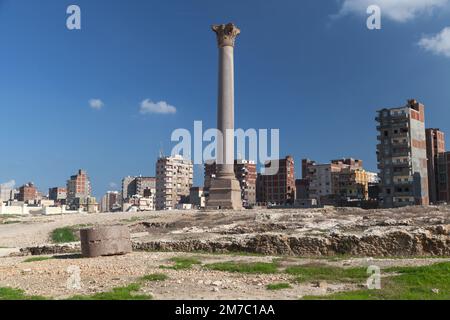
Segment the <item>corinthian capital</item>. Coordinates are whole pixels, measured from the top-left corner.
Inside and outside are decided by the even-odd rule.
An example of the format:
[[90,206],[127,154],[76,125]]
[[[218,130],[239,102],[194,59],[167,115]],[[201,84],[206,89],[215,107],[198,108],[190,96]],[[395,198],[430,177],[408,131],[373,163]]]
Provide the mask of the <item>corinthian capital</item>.
[[219,47],[230,46],[234,47],[235,42],[236,38],[240,33],[240,29],[238,29],[233,23],[229,23],[225,25],[224,24],[220,25],[214,25],[212,26],[212,30],[216,33]]

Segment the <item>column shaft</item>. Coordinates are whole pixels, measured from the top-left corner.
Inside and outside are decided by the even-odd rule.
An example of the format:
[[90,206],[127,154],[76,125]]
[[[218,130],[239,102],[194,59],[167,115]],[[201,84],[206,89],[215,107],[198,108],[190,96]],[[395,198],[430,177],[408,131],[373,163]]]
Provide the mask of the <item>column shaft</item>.
[[218,152],[218,159],[222,159],[222,163],[218,165],[218,170],[217,174],[218,178],[234,176],[234,56],[234,48],[231,46],[224,46],[219,49],[219,83],[218,106],[218,119],[217,128],[222,134],[223,141],[219,141],[217,150]]

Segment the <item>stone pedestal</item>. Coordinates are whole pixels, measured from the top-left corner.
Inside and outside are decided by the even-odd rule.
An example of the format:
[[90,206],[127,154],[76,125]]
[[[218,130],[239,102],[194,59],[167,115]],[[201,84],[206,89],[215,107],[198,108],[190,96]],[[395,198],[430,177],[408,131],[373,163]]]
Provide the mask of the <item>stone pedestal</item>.
[[242,202],[240,185],[235,176],[234,171],[234,67],[234,47],[236,37],[240,34],[240,30],[231,23],[226,25],[216,25],[212,27],[217,36],[219,51],[219,79],[218,102],[217,127],[218,131],[222,134],[222,139],[218,139],[217,148],[217,169],[216,178],[212,179],[207,205],[207,209],[228,209],[237,210],[242,209]]
[[123,255],[132,252],[132,248],[130,232],[126,226],[109,226],[107,227],[102,227],[80,230],[80,234],[82,253],[83,257],[96,257],[100,256]]
[[239,182],[235,179],[213,179],[209,191],[209,196],[207,205],[207,209],[218,209],[235,210],[242,209],[242,205],[241,190]]

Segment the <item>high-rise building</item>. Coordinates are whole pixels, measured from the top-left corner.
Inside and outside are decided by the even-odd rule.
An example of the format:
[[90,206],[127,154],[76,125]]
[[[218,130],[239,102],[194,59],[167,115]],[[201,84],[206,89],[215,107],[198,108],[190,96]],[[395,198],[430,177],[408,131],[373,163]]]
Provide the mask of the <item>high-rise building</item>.
[[[234,170],[235,176],[239,183],[241,191],[242,206],[247,207],[256,204],[256,185],[257,175],[256,164],[254,161],[246,160],[234,160]],[[216,177],[217,170],[215,161],[206,161],[204,167],[204,189],[207,194],[211,184],[212,179]]]
[[377,146],[377,156],[381,182],[380,187],[380,198],[381,206],[386,207],[397,207],[411,205],[429,205],[427,159],[425,125],[425,110],[424,105],[414,100],[409,100],[405,106],[397,108],[379,110],[376,119],[379,124],[377,127],[379,144]]
[[[295,202],[296,193],[295,182],[295,164],[292,156],[288,156],[283,159],[269,161],[265,164],[265,168],[275,168],[278,164],[278,171],[274,174],[262,174],[260,177],[263,190],[262,192],[264,198],[262,202],[279,205],[292,204]],[[261,193],[259,190],[258,193]]]
[[435,203],[439,201],[438,186],[439,182],[438,175],[438,155],[445,152],[445,137],[444,133],[438,129],[430,128],[426,130],[427,161],[428,173],[428,179],[429,197],[430,203]]
[[67,183],[67,198],[66,202],[73,210],[79,209],[81,205],[86,204],[90,204],[94,202],[92,199],[88,201],[91,196],[91,183],[86,171],[80,169],[76,175],[71,176]]
[[37,190],[33,183],[31,182],[24,185],[19,188],[18,201],[27,202],[31,202],[37,200],[38,195]]
[[173,157],[163,157],[159,158],[156,164],[156,210],[170,210],[175,209],[176,205],[183,202],[187,203],[189,202],[190,190],[193,184],[193,165],[191,160],[185,160],[180,154]]
[[67,195],[67,189],[63,187],[55,187],[49,189],[49,200],[53,200],[55,203],[56,204],[63,205],[66,203]]
[[450,203],[450,152],[443,152],[438,155],[438,165],[437,169],[438,173],[438,201],[443,202]]

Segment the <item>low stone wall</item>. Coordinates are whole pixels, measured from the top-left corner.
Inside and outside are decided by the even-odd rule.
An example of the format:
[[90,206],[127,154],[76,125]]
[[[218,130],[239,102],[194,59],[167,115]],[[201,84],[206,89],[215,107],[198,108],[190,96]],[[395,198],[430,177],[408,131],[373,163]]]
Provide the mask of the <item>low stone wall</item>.
[[450,238],[448,232],[449,226],[437,226],[430,230],[418,230],[414,232],[408,232],[403,230],[393,231],[381,234],[363,235],[362,236],[339,234],[320,236],[291,236],[280,234],[257,234],[234,239],[186,240],[174,241],[170,240],[162,241],[136,241],[133,245],[134,250],[163,251],[175,251],[190,252],[201,251],[215,253],[245,252],[272,255],[311,256],[326,256],[343,255],[366,256],[450,256]]

